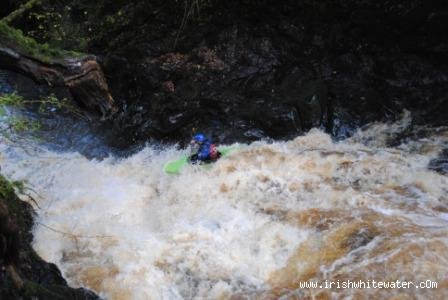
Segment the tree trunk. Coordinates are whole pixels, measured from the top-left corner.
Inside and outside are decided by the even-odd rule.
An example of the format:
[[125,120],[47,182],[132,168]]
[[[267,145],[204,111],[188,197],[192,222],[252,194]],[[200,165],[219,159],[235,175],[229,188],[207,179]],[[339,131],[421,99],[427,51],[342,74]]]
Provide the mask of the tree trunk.
[[4,68],[16,72],[20,73],[32,79],[38,83],[45,83],[51,86],[63,86],[67,88],[75,100],[82,104],[89,110],[99,113],[103,118],[108,116],[115,110],[114,101],[110,93],[106,80],[102,71],[94,56],[87,56],[80,58],[71,58],[63,59],[51,62],[44,62],[32,57],[27,56],[9,47],[4,47],[0,46],[0,68]]

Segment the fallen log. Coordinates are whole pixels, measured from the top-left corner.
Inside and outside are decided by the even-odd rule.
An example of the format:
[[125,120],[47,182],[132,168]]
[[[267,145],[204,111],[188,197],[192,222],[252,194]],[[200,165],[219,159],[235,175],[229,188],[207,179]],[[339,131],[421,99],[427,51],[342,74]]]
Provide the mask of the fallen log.
[[104,118],[115,111],[114,101],[109,91],[108,85],[104,75],[95,57],[91,55],[81,55],[66,51],[49,49],[48,45],[42,45],[38,44],[32,39],[23,36],[21,32],[8,26],[4,23],[0,22],[0,68],[6,69],[19,73],[32,79],[38,83],[56,87],[66,87],[72,96],[74,100],[83,105],[87,110],[99,113]]

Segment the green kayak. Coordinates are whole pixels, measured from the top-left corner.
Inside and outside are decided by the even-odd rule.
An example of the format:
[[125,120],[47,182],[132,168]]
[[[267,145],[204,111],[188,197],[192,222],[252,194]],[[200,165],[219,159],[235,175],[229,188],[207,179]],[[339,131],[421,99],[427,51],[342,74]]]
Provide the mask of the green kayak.
[[[168,162],[164,167],[164,171],[169,174],[179,174],[181,170],[185,165],[189,164],[188,159],[188,155],[183,155],[182,157],[176,160]],[[238,147],[218,147],[218,150],[221,154],[221,158],[226,156],[231,152],[237,148]],[[202,164],[202,166],[208,166],[211,164],[209,163],[205,163],[207,164]]]

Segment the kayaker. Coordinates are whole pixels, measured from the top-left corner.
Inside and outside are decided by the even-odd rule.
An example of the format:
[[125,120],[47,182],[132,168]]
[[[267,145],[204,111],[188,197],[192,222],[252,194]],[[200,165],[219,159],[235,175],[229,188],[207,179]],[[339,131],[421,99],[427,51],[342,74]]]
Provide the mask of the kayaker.
[[189,157],[189,161],[194,164],[200,162],[212,162],[218,159],[221,155],[214,144],[202,133],[198,133],[194,135],[194,136],[190,144],[191,144],[192,152],[193,154]]

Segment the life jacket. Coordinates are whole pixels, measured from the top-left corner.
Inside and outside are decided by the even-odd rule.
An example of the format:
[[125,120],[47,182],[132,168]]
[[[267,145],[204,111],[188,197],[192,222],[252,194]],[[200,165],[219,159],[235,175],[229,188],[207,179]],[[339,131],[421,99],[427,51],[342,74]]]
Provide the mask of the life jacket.
[[209,153],[210,159],[212,159],[213,160],[218,158],[218,150],[215,145],[216,144],[210,144]]

